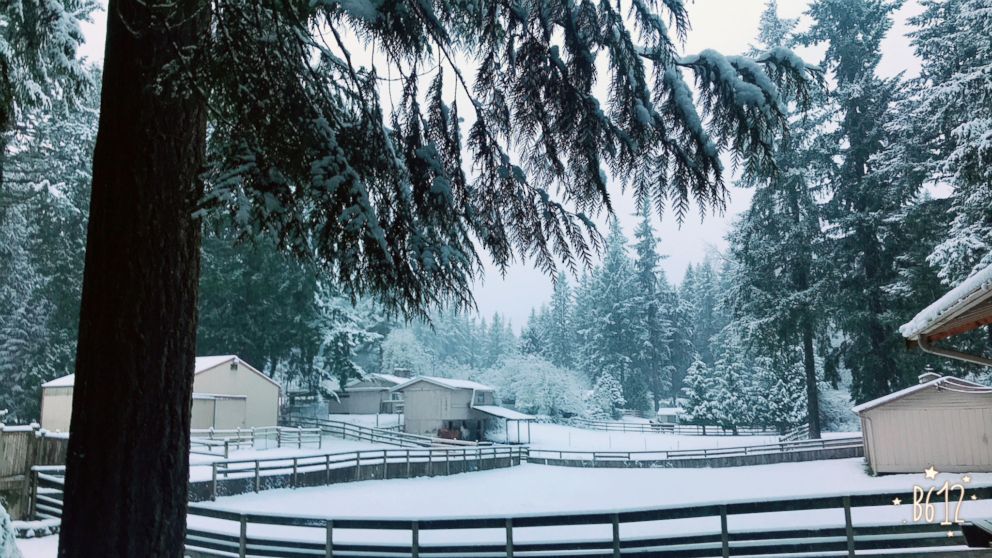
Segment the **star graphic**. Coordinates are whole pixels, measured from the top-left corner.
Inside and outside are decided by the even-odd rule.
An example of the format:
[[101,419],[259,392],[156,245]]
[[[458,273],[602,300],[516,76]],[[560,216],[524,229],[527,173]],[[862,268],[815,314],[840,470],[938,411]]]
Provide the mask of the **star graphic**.
[[902,502],[900,498],[896,497],[897,498],[893,499],[892,503],[894,506],[898,506],[901,505]]
[[962,477],[962,482],[966,483],[970,483],[972,479],[969,475],[966,474],[966,475]]
[[929,468],[924,470],[924,474],[927,480],[935,480],[937,475],[939,472],[931,465]]

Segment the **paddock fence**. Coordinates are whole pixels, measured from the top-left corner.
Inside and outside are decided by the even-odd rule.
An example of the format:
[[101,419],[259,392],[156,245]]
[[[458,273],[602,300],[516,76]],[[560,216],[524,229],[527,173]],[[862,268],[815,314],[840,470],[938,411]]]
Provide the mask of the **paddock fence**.
[[759,426],[733,426],[729,427],[688,424],[670,424],[646,423],[623,421],[597,420],[574,417],[563,421],[561,424],[589,430],[596,430],[612,432],[623,432],[669,434],[701,436],[723,436],[756,435],[777,436],[781,433],[778,428]]
[[742,466],[803,461],[863,457],[864,453],[862,437],[849,437],[830,439],[806,440],[771,444],[717,448],[645,451],[588,451],[565,449],[529,449],[528,462],[548,465],[578,467],[609,468],[633,468],[662,467],[677,468]]
[[476,442],[446,439],[406,433],[392,429],[369,427],[348,422],[326,419],[320,419],[295,415],[291,415],[283,419],[283,425],[291,427],[301,427],[318,428],[322,433],[343,439],[360,441],[405,447],[453,447],[492,445],[487,442]]
[[39,424],[20,426],[8,426],[0,424],[0,500],[4,501],[6,507],[13,517],[17,519],[30,516],[30,486],[31,468],[35,465],[61,465],[65,463],[68,443],[66,435],[57,433],[50,433],[40,428]]
[[267,427],[224,429],[195,429],[191,431],[191,453],[228,458],[232,449],[264,449],[290,447],[300,448],[307,447],[322,448],[322,430],[318,428],[273,426]]

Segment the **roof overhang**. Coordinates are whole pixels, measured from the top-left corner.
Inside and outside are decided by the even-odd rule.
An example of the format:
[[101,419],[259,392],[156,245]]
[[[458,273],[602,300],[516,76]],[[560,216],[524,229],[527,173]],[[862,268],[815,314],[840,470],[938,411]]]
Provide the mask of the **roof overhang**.
[[992,265],[977,272],[920,312],[910,321],[900,327],[900,332],[906,338],[908,347],[919,347],[924,351],[946,357],[984,365],[992,367],[992,360],[979,356],[934,346],[934,342],[972,331],[978,328],[992,323]]

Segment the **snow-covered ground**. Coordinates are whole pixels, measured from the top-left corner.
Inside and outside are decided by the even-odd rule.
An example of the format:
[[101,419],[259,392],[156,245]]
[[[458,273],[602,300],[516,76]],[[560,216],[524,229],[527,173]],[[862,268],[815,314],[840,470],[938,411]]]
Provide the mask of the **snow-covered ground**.
[[395,426],[401,423],[403,415],[399,414],[331,414],[327,417],[332,420],[370,427],[388,427]]
[[[531,427],[531,447],[535,449],[551,449],[558,450],[567,449],[587,451],[656,451],[685,449],[724,448],[777,443],[779,438],[772,436],[696,436],[659,433],[623,432],[608,432],[544,423],[533,423]],[[516,430],[511,426],[510,439],[516,441]],[[526,426],[521,426],[521,435],[526,442]]]
[[[344,440],[329,436],[324,436],[321,443],[321,447],[317,448],[314,444],[309,444],[301,448],[291,447],[273,448],[269,449],[263,448],[247,449],[232,451],[227,460],[245,460],[283,458],[290,460],[295,457],[305,457],[325,454],[331,452],[342,452],[387,449],[396,449],[396,446],[349,440]],[[190,459],[190,477],[192,481],[209,480],[212,475],[211,463],[225,460],[224,458],[198,454],[191,454]],[[291,461],[287,461],[285,465],[291,465]]]
[[[210,506],[231,511],[347,518],[454,518],[608,511],[826,495],[905,491],[904,505],[854,509],[855,525],[911,522],[913,484],[928,485],[922,475],[867,476],[862,459],[840,460],[715,469],[587,469],[524,465],[514,468],[442,477],[359,482],[318,488],[270,491],[220,499]],[[731,516],[731,531],[831,525],[844,525],[841,509]],[[720,528],[716,517],[623,525],[621,536],[630,537],[664,534],[712,533]],[[600,539],[609,536],[609,526],[596,526],[521,529],[519,540]],[[504,534],[493,530],[421,533],[424,543],[451,541],[498,542]],[[254,528],[254,533],[319,540],[321,534],[315,530],[263,526]],[[992,502],[964,501],[961,518],[992,513]],[[237,528],[232,523],[193,517],[190,526],[227,531]],[[409,532],[375,532],[375,541],[406,542]],[[341,540],[368,541],[371,533],[343,530]],[[992,474],[973,474],[972,486],[992,485]],[[946,479],[959,483],[961,475],[940,475],[937,484]]]
[[[715,469],[592,469],[555,467],[527,464],[515,468],[462,474],[446,477],[368,481],[294,490],[275,490],[218,499],[209,506],[229,511],[342,518],[450,518],[590,512],[777,499],[811,496],[883,492],[905,492],[902,505],[853,509],[854,525],[912,523],[912,485],[935,486],[946,480],[961,482],[961,474],[940,474],[936,481],[926,481],[922,474],[868,476],[862,459],[837,460]],[[807,526],[843,526],[843,513],[838,509],[730,516],[730,531],[785,529]],[[622,524],[621,537],[628,538],[651,535],[711,533],[719,531],[718,517]],[[608,524],[576,527],[525,528],[514,532],[517,541],[606,539],[610,534]],[[500,542],[504,535],[500,530],[466,530],[451,532],[422,531],[420,540],[426,544],[451,541]],[[409,532],[375,532],[341,529],[334,533],[340,542],[407,543]],[[251,526],[249,534],[322,541],[323,530],[274,526]],[[27,558],[54,558],[55,536],[39,540],[18,542]],[[236,534],[237,524],[193,516],[190,527]],[[992,515],[992,502],[964,500],[961,519]],[[992,474],[973,474],[970,486],[992,486]]]

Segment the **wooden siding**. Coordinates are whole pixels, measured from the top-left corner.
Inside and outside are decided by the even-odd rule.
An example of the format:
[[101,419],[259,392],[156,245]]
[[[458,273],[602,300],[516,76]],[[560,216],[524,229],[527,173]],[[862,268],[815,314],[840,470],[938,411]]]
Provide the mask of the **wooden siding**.
[[964,393],[946,390],[926,389],[861,413],[866,446],[866,453],[873,470],[878,473],[904,473],[919,472],[931,465],[944,472],[987,472],[992,470],[992,394]]

